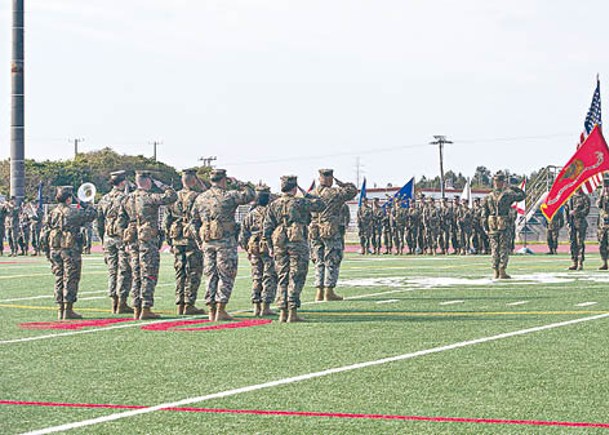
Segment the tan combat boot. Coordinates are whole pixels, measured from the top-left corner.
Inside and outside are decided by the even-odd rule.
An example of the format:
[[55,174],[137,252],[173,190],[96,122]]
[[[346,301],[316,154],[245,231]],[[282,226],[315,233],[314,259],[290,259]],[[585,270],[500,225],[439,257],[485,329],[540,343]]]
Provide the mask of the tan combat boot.
[[134,320],[139,320],[141,315],[141,307],[139,306],[134,306],[134,317],[133,315]]
[[259,302],[254,302],[253,305],[254,307],[253,314],[256,318],[257,317],[261,316],[262,310],[261,303]]
[[118,312],[118,308],[119,300],[118,296],[114,295],[115,296],[111,296],[112,302],[112,314],[117,314]]
[[58,306],[58,320],[63,320],[64,312],[64,308],[63,303],[60,303]]
[[184,313],[184,303],[178,303],[176,309],[176,311],[177,315],[183,315]]
[[215,321],[216,313],[216,305],[214,304],[208,304],[209,308],[208,317],[209,321]]
[[499,270],[497,269],[493,269],[494,275],[493,279],[499,279]]
[[328,288],[325,288],[325,295],[324,300],[327,301],[339,301],[343,300],[343,297],[339,295],[334,292],[334,288],[330,287],[326,287]]
[[203,309],[201,309],[192,304],[187,304],[183,306],[183,315],[188,315],[186,316],[195,315],[204,315],[208,313]]
[[603,259],[603,263],[602,266],[597,270],[607,270],[609,269],[608,265],[608,261],[605,259],[604,261]]
[[151,307],[143,307],[139,318],[140,320],[144,320],[159,319],[161,316],[159,314],[155,313],[151,310]]
[[583,260],[578,263],[578,267],[577,270],[579,271],[583,270]]
[[77,312],[73,311],[73,303],[65,303],[63,317],[64,320],[82,319],[82,315],[78,314]]
[[578,269],[578,261],[576,260],[574,260],[572,265],[568,268],[568,270],[573,271]]
[[120,298],[116,312],[116,314],[130,314],[134,313],[134,312],[133,308],[129,307],[127,304],[127,299],[125,298]]
[[234,320],[234,318],[227,313],[226,308],[226,303],[221,303],[217,304],[217,309],[215,319],[216,323],[218,321],[227,321]]
[[279,318],[279,322],[286,322],[288,318],[288,311],[286,308],[282,308],[280,311]]
[[316,290],[315,302],[319,302],[324,300],[324,291],[323,287],[318,287]]
[[506,268],[499,268],[499,279],[511,279],[511,276],[506,273]]
[[264,302],[262,308],[261,316],[269,316],[276,315],[277,313],[271,309],[271,304],[267,302]]
[[298,316],[297,313],[297,309],[293,308],[289,310],[287,321],[289,323],[303,322],[306,320],[303,318]]

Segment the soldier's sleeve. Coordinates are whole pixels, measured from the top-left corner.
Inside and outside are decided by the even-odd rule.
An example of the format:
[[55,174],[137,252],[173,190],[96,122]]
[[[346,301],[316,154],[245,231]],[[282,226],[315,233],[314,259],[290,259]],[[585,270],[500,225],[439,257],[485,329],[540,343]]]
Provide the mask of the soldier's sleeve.
[[158,204],[161,205],[168,205],[174,203],[178,198],[177,194],[174,189],[168,188],[162,194],[158,194]]
[[244,205],[250,203],[255,197],[255,191],[249,185],[245,184],[241,190],[237,191],[231,191],[230,193],[233,200],[237,205]]
[[352,183],[346,182],[342,186],[338,188],[339,195],[342,201],[349,201],[353,199],[357,196],[358,192],[358,190],[356,186]]
[[273,232],[277,226],[277,222],[275,214],[273,208],[273,203],[267,207],[267,208],[263,226],[263,240],[270,246],[272,246],[271,243],[272,238],[271,237]]
[[308,194],[307,194],[305,198],[306,198],[309,205],[309,211],[314,213],[323,211],[325,208],[325,202],[319,197],[314,195]]
[[202,197],[200,194],[196,199],[193,206],[190,215],[191,213],[191,224],[196,231],[197,236],[202,225],[201,221],[200,212]]
[[244,217],[244,218],[241,224],[240,232],[239,237],[239,243],[241,247],[245,250],[247,250],[247,246],[251,235],[251,215],[249,214]]
[[100,202],[99,206],[99,210],[95,221],[96,227],[97,232],[101,240],[103,240],[105,235],[105,221],[104,202]]
[[170,207],[166,207],[164,211],[164,220],[163,218],[164,224],[164,228],[165,234],[169,234],[170,229],[173,222],[174,222],[174,218],[173,214],[170,209]]

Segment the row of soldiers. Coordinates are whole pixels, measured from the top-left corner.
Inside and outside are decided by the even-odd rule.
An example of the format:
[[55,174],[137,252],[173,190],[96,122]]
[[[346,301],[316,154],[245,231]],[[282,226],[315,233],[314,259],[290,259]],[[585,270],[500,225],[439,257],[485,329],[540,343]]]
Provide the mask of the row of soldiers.
[[[58,317],[62,319],[82,318],[72,309],[77,297],[81,270],[82,227],[94,221],[103,244],[108,272],[108,288],[113,313],[133,313],[135,319],[154,319],[160,317],[152,311],[160,261],[161,233],[159,210],[165,206],[164,231],[174,257],[177,315],[208,315],[211,321],[232,320],[226,309],[231,296],[237,272],[238,243],[246,250],[252,267],[252,299],[255,315],[273,315],[270,305],[277,292],[281,321],[294,322],[303,320],[297,313],[310,259],[315,263],[316,300],[334,301],[343,299],[335,291],[344,249],[345,203],[355,197],[358,191],[354,184],[335,180],[332,169],[320,169],[319,186],[309,194],[300,189],[295,176],[281,177],[281,195],[273,199],[267,186],[252,186],[227,177],[224,169],[213,169],[210,186],[200,181],[194,170],[184,170],[182,176],[182,189],[176,193],[172,188],[152,179],[150,172],[138,171],[135,178],[137,189],[129,194],[127,189],[128,182],[124,171],[114,172],[109,176],[113,189],[102,198],[96,208],[80,202],[74,195],[71,186],[59,188],[56,197],[59,205],[48,213],[42,235],[42,244],[55,276],[55,298],[59,308]],[[252,208],[240,229],[234,218],[237,207],[253,202]],[[205,278],[205,302],[209,313],[195,305],[203,274]],[[130,293],[133,306],[126,304]],[[72,202],[79,202],[81,207],[74,207]],[[154,186],[162,192],[152,192]],[[228,190],[229,182],[235,189]]]
[[42,219],[43,213],[42,209],[33,202],[25,202],[19,206],[16,202],[16,198],[12,197],[7,201],[0,203],[0,256],[4,256],[4,241],[7,240],[10,251],[9,256],[28,255],[31,247],[32,257],[40,254],[40,234],[42,226]]
[[[456,196],[451,202],[446,198],[439,201],[421,194],[417,199],[402,201],[398,199],[390,199],[381,205],[379,198],[374,199],[371,206],[368,200],[364,199],[357,215],[361,254],[405,254],[449,254],[452,247],[452,254],[490,254],[490,248],[488,223],[484,215],[484,210],[480,198],[475,198],[471,209],[466,199],[460,200]],[[517,214],[515,209],[510,208],[508,215],[508,222],[510,249],[514,250],[515,231]]]

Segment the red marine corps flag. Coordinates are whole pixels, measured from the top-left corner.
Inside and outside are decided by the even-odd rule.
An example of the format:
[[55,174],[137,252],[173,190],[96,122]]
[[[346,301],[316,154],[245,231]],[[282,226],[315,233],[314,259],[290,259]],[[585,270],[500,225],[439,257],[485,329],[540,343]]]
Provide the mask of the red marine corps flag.
[[609,170],[609,150],[599,125],[595,125],[591,132],[573,156],[559,174],[554,183],[544,202],[540,208],[545,217],[550,221],[563,204],[570,198],[572,194],[590,178]]

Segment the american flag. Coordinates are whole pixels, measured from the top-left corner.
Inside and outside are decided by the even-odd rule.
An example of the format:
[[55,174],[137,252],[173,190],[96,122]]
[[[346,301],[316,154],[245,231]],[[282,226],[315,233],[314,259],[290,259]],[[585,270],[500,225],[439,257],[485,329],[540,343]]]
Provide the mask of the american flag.
[[[577,147],[578,149],[583,143],[594,127],[596,125],[602,126],[601,109],[600,86],[600,81],[597,75],[597,85],[593,95],[592,101],[584,123],[585,131],[580,136],[580,141]],[[598,186],[603,182],[603,174],[599,173],[592,177],[582,184],[581,189],[587,194],[594,192]]]

